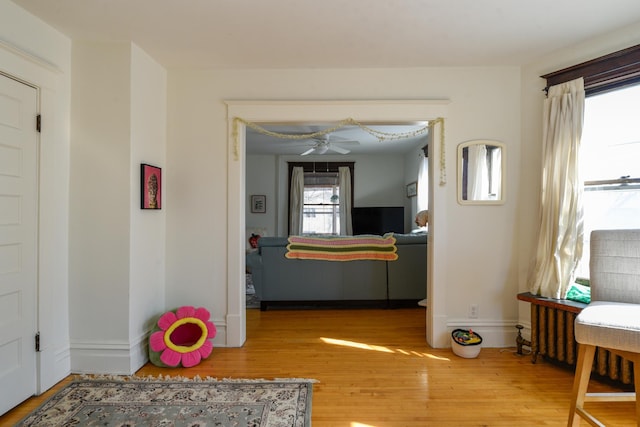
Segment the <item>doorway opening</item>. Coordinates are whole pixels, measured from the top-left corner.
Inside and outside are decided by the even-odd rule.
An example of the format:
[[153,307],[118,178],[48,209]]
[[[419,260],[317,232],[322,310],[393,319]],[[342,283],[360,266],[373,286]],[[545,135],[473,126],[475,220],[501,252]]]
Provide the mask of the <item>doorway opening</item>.
[[[245,216],[246,208],[246,125],[233,119],[238,118],[256,123],[293,123],[339,122],[348,117],[355,117],[362,123],[378,123],[427,122],[446,116],[448,101],[310,101],[298,102],[226,101],[228,113],[228,142],[229,146],[228,171],[228,246],[228,287],[226,341],[227,347],[241,347],[246,339],[246,318],[245,296],[246,289],[244,238],[231,238],[231,236],[244,236],[246,232]],[[434,269],[433,255],[435,251],[434,239],[431,232],[429,236],[427,289],[426,339],[430,344],[435,336],[440,336],[447,330],[443,321],[438,321],[438,303],[444,308],[445,290],[432,289],[432,277],[437,273]],[[429,205],[435,207],[439,198],[444,198],[442,192],[430,187],[429,196]],[[435,144],[432,158],[439,156],[439,147]],[[437,139],[440,131],[435,128],[432,137]],[[430,167],[430,174],[434,173],[436,167]]]

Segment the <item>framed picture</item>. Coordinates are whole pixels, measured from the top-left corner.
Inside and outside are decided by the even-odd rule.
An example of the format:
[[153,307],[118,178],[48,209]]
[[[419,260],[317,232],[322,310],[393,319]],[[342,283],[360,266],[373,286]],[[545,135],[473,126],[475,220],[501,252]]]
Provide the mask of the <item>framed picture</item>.
[[407,197],[415,197],[417,194],[417,182],[413,182],[409,184],[407,184],[406,189],[406,193]]
[[147,164],[141,164],[141,209],[161,209],[162,203],[162,191],[161,193],[162,185],[162,173],[161,168]]
[[264,195],[252,195],[251,198],[251,212],[254,213],[266,213],[266,196]]

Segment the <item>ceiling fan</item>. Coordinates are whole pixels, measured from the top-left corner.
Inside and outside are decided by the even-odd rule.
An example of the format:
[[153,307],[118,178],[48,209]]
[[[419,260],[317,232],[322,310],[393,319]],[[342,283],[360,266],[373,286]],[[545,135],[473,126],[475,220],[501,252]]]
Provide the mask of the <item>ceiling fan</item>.
[[336,145],[333,143],[354,143],[358,144],[360,142],[333,136],[333,137],[329,134],[314,138],[310,139],[315,142],[312,147],[300,154],[302,156],[312,154],[316,154],[321,155],[331,151],[341,154],[346,154],[350,153],[350,150]]

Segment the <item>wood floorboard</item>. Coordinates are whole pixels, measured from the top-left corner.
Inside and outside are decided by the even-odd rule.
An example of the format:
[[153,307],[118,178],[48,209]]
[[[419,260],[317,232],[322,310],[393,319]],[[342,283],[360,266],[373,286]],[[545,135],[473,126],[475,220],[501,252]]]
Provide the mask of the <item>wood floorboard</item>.
[[[469,426],[565,426],[574,373],[541,359],[533,365],[529,357],[516,355],[515,348],[503,349],[483,348],[476,359],[465,359],[455,356],[450,349],[432,349],[425,342],[425,308],[406,309],[312,310],[247,310],[247,341],[242,348],[215,348],[211,357],[194,368],[184,369],[160,368],[147,363],[136,375],[207,376],[218,378],[308,378],[317,380],[313,389],[312,420],[314,427],[385,427],[418,426],[454,427]],[[624,426],[636,425],[634,403],[591,403],[586,406],[607,425]],[[71,376],[42,396],[33,397],[0,418],[0,425],[13,425],[71,379]],[[590,391],[612,391],[611,385],[593,382]]]

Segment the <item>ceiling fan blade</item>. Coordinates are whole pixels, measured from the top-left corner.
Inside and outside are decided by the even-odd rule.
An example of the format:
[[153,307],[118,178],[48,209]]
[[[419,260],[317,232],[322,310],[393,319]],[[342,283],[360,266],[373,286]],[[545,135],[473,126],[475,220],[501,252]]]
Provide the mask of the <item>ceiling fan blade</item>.
[[359,141],[347,138],[333,134],[329,134],[327,139],[331,142],[346,143],[359,143]]
[[332,150],[340,154],[346,154],[350,153],[350,150],[339,147],[335,145],[331,145],[330,148]]
[[313,147],[300,154],[302,156],[304,156],[310,154],[315,151],[315,147]]

